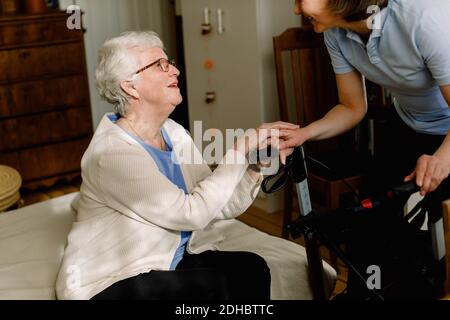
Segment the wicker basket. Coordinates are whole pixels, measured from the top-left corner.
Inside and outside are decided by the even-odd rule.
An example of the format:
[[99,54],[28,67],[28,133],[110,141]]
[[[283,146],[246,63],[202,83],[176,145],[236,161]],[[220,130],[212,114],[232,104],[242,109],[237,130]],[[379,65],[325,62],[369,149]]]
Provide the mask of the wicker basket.
[[20,198],[19,190],[22,184],[22,180],[20,174],[13,168],[6,166],[0,165],[0,212],[4,211],[15,204],[19,202]]

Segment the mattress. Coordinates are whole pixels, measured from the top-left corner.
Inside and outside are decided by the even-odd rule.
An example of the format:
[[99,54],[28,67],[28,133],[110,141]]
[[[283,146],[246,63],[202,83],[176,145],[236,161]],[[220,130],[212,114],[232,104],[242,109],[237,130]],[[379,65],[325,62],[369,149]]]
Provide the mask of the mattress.
[[12,211],[0,214],[0,299],[47,300],[55,299],[55,281],[63,255],[67,239],[67,235],[70,230],[75,214],[70,205],[72,200],[76,197],[77,192],[66,195]]

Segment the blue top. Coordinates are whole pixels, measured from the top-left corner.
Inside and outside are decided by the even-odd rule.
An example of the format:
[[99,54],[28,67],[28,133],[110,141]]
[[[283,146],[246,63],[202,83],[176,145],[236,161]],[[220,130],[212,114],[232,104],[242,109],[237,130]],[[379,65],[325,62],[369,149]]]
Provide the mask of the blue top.
[[[173,154],[173,146],[168,135],[162,127],[162,135],[167,147],[166,151],[160,150],[151,146],[138,137],[125,130],[124,131],[137,141],[141,145],[145,148],[145,149],[152,157],[161,173],[165,175],[170,181],[176,185],[186,193],[187,193],[187,189],[185,183],[179,164],[176,163],[172,160],[177,158]],[[183,257],[186,247],[186,245],[192,233],[192,232],[181,231],[181,237],[180,244],[176,251],[169,270],[174,270]],[[109,118],[114,124],[119,119],[119,115],[110,115]]]
[[446,135],[450,127],[450,109],[440,90],[439,86],[450,85],[450,0],[390,0],[387,7],[375,16],[375,26],[366,45],[357,33],[347,30],[336,28],[325,31],[325,41],[336,74],[345,74],[356,69],[369,80],[382,86],[389,90],[394,98],[394,104],[397,111],[406,124],[418,132],[430,134]]

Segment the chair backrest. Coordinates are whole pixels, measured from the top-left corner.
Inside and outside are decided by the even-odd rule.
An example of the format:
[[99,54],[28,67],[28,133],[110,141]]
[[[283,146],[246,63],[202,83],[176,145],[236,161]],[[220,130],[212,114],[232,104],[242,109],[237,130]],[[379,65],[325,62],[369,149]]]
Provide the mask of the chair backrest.
[[443,202],[443,211],[444,227],[444,231],[446,243],[446,277],[447,281],[446,285],[447,295],[446,299],[450,299],[450,199]]
[[[280,35],[273,38],[280,116],[282,121],[295,122],[304,126],[322,117],[333,107],[338,103],[338,96],[335,77],[327,50],[325,46],[322,34],[315,33],[311,25],[288,29]],[[308,143],[308,153],[312,154],[333,152],[339,148],[343,138],[341,137],[313,143]]]

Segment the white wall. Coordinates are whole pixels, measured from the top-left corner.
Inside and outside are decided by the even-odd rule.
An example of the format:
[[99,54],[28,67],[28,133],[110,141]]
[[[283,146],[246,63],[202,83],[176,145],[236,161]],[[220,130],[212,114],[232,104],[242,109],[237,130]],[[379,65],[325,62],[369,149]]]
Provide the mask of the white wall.
[[279,114],[278,97],[276,79],[276,74],[273,49],[273,37],[280,34],[290,27],[297,27],[301,25],[301,16],[294,15],[294,1],[287,1],[281,5],[279,0],[261,0],[257,2],[258,18],[258,41],[260,48],[259,52],[260,56],[259,61],[260,72],[262,77],[261,94],[263,100],[262,109],[262,120],[266,122],[270,122],[279,120]]
[[[257,27],[257,16],[255,0],[194,0],[190,1],[180,0],[183,20],[187,84],[190,125],[193,129],[193,121],[202,120],[204,130],[211,128],[218,128],[223,132],[230,128],[241,128],[245,129],[255,127],[260,121],[260,112],[257,110],[261,104],[261,97],[259,93],[259,73]],[[206,6],[212,10],[211,19],[213,32],[205,37],[201,33],[201,26],[203,19],[203,10]],[[217,34],[216,13],[217,8],[222,8],[224,12],[224,22],[225,32],[221,35]],[[218,99],[212,104],[205,104],[205,96],[208,91],[215,91]],[[203,66],[206,59],[212,59],[214,63],[214,69],[207,71]]]
[[85,41],[88,72],[92,113],[94,128],[96,127],[104,114],[113,110],[112,106],[100,98],[95,87],[94,77],[97,60],[97,54],[99,49],[107,39],[116,36],[125,31],[136,30],[152,30],[157,32],[165,43],[168,38],[167,30],[163,25],[163,19],[165,22],[166,7],[163,3],[164,0],[65,0],[60,1],[60,5],[63,9],[72,4],[78,4],[83,12],[83,26],[87,31],[85,34]]
[[[280,34],[287,28],[300,26],[300,18],[293,13],[293,1],[264,0],[179,0],[183,20],[189,111],[191,126],[193,121],[202,120],[204,128],[217,128],[223,131],[228,128],[241,128],[245,129],[258,126],[262,122],[273,121],[279,118],[273,49],[273,37]],[[212,10],[211,19],[213,30],[208,36],[201,36],[201,25],[203,18],[203,10],[206,6]],[[224,10],[225,33],[218,35],[216,11],[219,7]],[[207,105],[204,97],[207,91],[215,91],[217,95],[216,103]],[[214,59],[215,69],[208,71],[202,67],[205,59]]]

